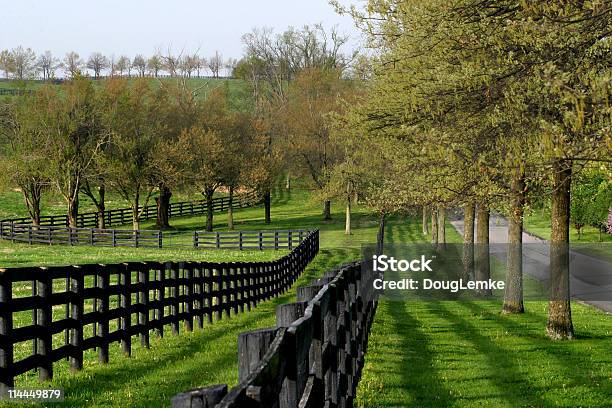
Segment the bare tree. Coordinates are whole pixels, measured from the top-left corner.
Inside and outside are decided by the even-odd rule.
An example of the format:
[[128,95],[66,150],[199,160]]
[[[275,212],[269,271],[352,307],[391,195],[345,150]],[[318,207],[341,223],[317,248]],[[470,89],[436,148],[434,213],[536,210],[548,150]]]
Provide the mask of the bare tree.
[[14,77],[20,80],[33,77],[35,74],[37,66],[36,65],[36,55],[32,49],[20,46],[10,51],[11,57]]
[[132,67],[137,70],[139,76],[144,77],[146,73],[147,65],[147,63],[143,55],[137,54],[134,58],[132,63]]
[[221,70],[223,66],[223,58],[221,54],[217,51],[216,51],[214,55],[210,58],[208,62],[208,66],[214,78],[218,78]]
[[55,71],[61,66],[61,62],[56,58],[52,55],[51,51],[45,51],[39,58],[37,63],[38,67],[42,72],[43,80],[49,80],[55,76]]
[[89,58],[87,62],[87,68],[93,71],[95,78],[99,78],[101,73],[103,69],[108,69],[110,64],[108,58],[98,52],[94,52]]
[[203,57],[199,57],[197,60],[196,69],[196,74],[198,78],[201,76],[201,71],[206,69],[208,63],[207,59]]
[[179,71],[182,57],[182,53],[177,56],[173,55],[171,48],[168,49],[165,55],[161,56],[161,60],[163,61],[163,67],[169,74],[172,77],[178,76]]
[[66,74],[71,77],[74,77],[80,73],[83,67],[83,61],[78,53],[71,51],[65,55],[63,62],[64,69]]
[[162,58],[158,55],[160,54],[156,54],[154,55],[148,59],[147,64],[147,68],[150,74],[151,74],[156,77],[158,77],[159,73],[163,68],[163,63]]
[[180,64],[182,75],[190,78],[194,72],[198,72],[199,77],[199,71],[201,68],[201,60],[197,54],[187,55],[181,59],[181,64]]

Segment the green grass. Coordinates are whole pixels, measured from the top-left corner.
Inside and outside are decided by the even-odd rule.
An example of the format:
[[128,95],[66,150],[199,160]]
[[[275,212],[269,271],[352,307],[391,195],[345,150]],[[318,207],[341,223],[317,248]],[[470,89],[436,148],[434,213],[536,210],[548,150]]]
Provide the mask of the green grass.
[[[221,320],[190,333],[182,333],[178,336],[167,335],[162,339],[152,337],[151,348],[147,350],[134,345],[132,358],[123,358],[119,345],[111,345],[109,365],[98,364],[95,352],[86,352],[84,371],[71,374],[67,362],[61,361],[54,365],[55,379],[44,386],[65,388],[67,400],[62,406],[79,407],[149,407],[168,406],[170,398],[177,393],[195,387],[222,383],[237,384],[237,337],[239,333],[260,328],[273,326],[275,322],[275,306],[295,301],[295,287],[308,283],[329,269],[345,262],[359,258],[361,244],[374,242],[378,225],[375,218],[363,209],[356,209],[354,224],[358,229],[354,235],[345,236],[340,208],[334,206],[335,220],[323,223],[320,205],[309,200],[309,192],[303,190],[287,193],[281,189],[275,195],[272,208],[273,224],[267,228],[321,228],[322,250],[292,289],[281,297],[261,304],[252,311]],[[265,226],[262,219],[263,207],[237,211],[235,219],[240,220],[239,228],[258,229]],[[109,259],[113,257],[134,257],[130,249],[122,254],[90,254],[91,248],[59,248],[65,250],[77,250],[82,252],[72,253],[73,259],[81,262],[84,258]],[[17,379],[17,387],[40,387],[35,373],[27,373]],[[200,225],[203,221],[203,217],[171,220],[177,228],[189,228]],[[27,324],[31,317],[26,314],[20,314],[16,326]],[[222,228],[226,220],[224,215],[218,214],[215,218],[217,227]],[[31,345],[22,342],[18,351],[25,355]],[[47,247],[31,247],[39,249],[45,253],[39,260],[51,256]],[[167,252],[153,251],[149,256],[164,257]],[[61,315],[62,310],[54,310],[54,314]],[[214,254],[201,255],[205,258]],[[70,259],[67,255],[60,259]],[[132,343],[138,344],[136,337]],[[59,345],[61,333],[57,338]]]
[[[550,213],[546,210],[534,210],[524,218],[525,230],[547,240],[550,240]],[[601,233],[601,242],[599,232],[597,228],[586,226],[582,228],[582,232],[580,236],[577,231],[572,225],[570,229],[570,242],[579,244],[584,243],[612,242],[612,234]]]
[[[399,302],[382,299],[379,305],[372,331],[362,380],[358,389],[356,407],[471,407],[475,406],[498,407],[578,407],[608,407],[612,390],[612,330],[611,317],[588,306],[573,303],[573,318],[577,340],[565,342],[552,342],[545,334],[547,303],[542,301],[526,302],[527,314],[511,316],[501,314],[501,301],[411,301]],[[394,222],[387,228],[386,243],[404,242],[408,239],[421,241],[420,226],[417,221],[396,226]],[[449,242],[459,242],[460,238],[450,226],[448,232]],[[493,274],[499,273],[500,264],[493,262]]]
[[[186,260],[227,261],[255,260],[262,261],[275,259],[283,255],[287,251],[238,251],[194,250],[189,248],[194,230],[204,230],[205,216],[170,219],[173,232],[182,234],[164,242],[186,245],[184,249],[180,248],[149,249],[145,248],[96,248],[85,246],[56,246],[17,244],[0,240],[0,267],[67,265],[79,263],[111,263],[148,260],[153,261],[182,261]],[[319,204],[310,200],[309,190],[294,190],[288,192],[280,188],[273,198],[272,212],[273,224],[265,225],[263,205],[235,211],[235,229],[240,230],[281,229],[321,229],[321,248],[359,248],[362,242],[372,242],[376,236],[371,234],[377,227],[377,220],[363,209],[356,209],[353,220],[356,232],[350,236],[344,235],[344,225],[340,207],[334,205],[335,219],[329,222],[322,221],[322,208]],[[10,198],[2,201],[5,213],[22,211],[20,202],[14,195],[5,193],[4,197]],[[216,213],[214,217],[214,228],[218,231],[227,230],[227,213]],[[154,221],[142,222],[141,229],[154,228]],[[131,229],[131,224],[119,228]]]
[[[572,304],[577,340],[569,342],[552,342],[545,336],[546,302],[526,302],[527,314],[519,316],[502,316],[500,301],[454,302],[394,302],[381,300],[373,327],[362,381],[358,389],[356,407],[519,406],[605,406],[612,391],[612,353],[612,328],[610,317],[588,306]],[[237,335],[241,332],[274,325],[275,305],[295,301],[295,288],[283,296],[261,304],[252,311],[176,336],[168,335],[162,339],[152,338],[150,351],[134,345],[133,358],[124,359],[118,345],[112,345],[109,365],[98,364],[94,351],[86,354],[84,371],[70,374],[66,361],[55,364],[56,376],[49,386],[65,387],[67,397],[66,406],[124,407],[148,407],[167,406],[172,395],[193,387],[222,383],[237,384]],[[359,257],[361,244],[375,242],[377,219],[359,207],[354,216],[355,235],[344,236],[342,208],[333,206],[335,219],[328,223],[321,220],[321,205],[310,200],[308,191],[278,191],[275,195],[272,210],[273,224],[267,228],[320,228],[322,251],[295,286],[305,284],[328,269]],[[423,242],[423,236],[417,221],[393,216],[386,230],[387,243]],[[237,229],[263,229],[263,207],[240,210],[236,215]],[[176,229],[187,231],[203,226],[204,217],[171,220]],[[34,372],[18,378],[17,386],[38,386]],[[225,229],[226,215],[215,214],[215,228]],[[448,242],[459,242],[460,238],[449,224],[447,231]],[[493,275],[500,274],[504,266],[493,262]]]

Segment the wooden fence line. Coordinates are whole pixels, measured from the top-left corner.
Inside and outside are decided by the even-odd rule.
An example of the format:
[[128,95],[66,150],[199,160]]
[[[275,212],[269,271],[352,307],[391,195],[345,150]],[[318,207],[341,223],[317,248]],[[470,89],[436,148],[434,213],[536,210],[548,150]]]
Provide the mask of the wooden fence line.
[[[193,407],[226,408],[254,407],[265,408],[352,407],[363,367],[370,329],[376,312],[378,295],[372,286],[376,274],[361,262],[355,262],[328,272],[309,286],[298,288],[297,303],[279,306],[276,311],[277,327],[240,334],[238,342],[239,376],[240,384],[230,390],[224,384],[188,391],[174,396],[171,402],[173,408],[189,408]],[[385,220],[382,215],[377,240],[379,254],[383,246]]]
[[[198,200],[197,201],[170,203],[168,217],[178,217],[200,215],[206,214],[207,208],[206,200]],[[132,222],[132,208],[121,208],[119,209],[108,210],[104,212],[105,223],[107,226],[128,224]],[[88,212],[79,214],[77,218],[77,228],[97,228],[99,224],[99,216],[98,212]],[[233,200],[233,208],[244,208],[252,206],[260,201],[258,197],[253,193],[236,195]],[[66,215],[40,216],[40,226],[68,226],[68,219]],[[229,204],[229,197],[218,197],[213,200],[213,212],[219,212],[228,210]],[[157,206],[154,204],[139,209],[142,210],[141,222],[156,218],[157,214]],[[25,225],[31,224],[31,219],[26,217],[7,219],[1,221],[6,224],[12,223]]]
[[[209,250],[219,249],[230,250],[274,250],[287,249],[291,250],[297,246],[308,236],[311,231],[305,230],[279,230],[204,232],[196,231],[192,235],[177,233],[167,233],[157,230],[119,230],[87,228],[78,228],[46,226],[36,227],[30,224],[26,225],[21,224],[7,223],[0,221],[0,237],[7,240],[32,244],[59,245],[77,246],[82,245],[101,247],[129,247],[156,248],[179,247]],[[184,243],[171,243],[177,236],[187,238]]]
[[[177,334],[181,321],[189,332],[196,325],[201,328],[206,320],[211,324],[214,315],[218,319],[249,310],[260,302],[284,293],[302,273],[319,251],[319,231],[313,231],[289,254],[273,262],[210,263],[206,262],[190,262],[170,263],[148,262],[107,265],[82,265],[65,267],[0,269],[0,395],[14,385],[14,377],[37,368],[40,381],[53,378],[53,363],[66,358],[70,360],[71,369],[79,370],[83,367],[83,351],[97,348],[100,363],[108,363],[110,343],[120,342],[125,355],[131,354],[132,338],[139,335],[142,347],[149,347],[149,337],[152,330],[162,337],[168,325]],[[19,359],[15,356],[15,344],[32,341],[34,351]],[[33,296],[16,296],[27,284],[32,284]],[[53,343],[53,336],[65,333],[62,346]],[[27,316],[32,317],[32,324],[18,327],[18,322]],[[57,317],[58,306],[66,312],[63,318]],[[64,290],[57,293],[56,287],[65,283]]]

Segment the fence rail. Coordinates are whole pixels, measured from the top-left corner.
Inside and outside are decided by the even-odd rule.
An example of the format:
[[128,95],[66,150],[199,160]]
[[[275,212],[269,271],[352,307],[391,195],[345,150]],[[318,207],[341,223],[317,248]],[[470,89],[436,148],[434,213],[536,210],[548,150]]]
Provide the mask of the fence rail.
[[306,230],[269,230],[265,231],[241,231],[219,232],[194,232],[194,247],[202,249],[230,249],[245,250],[288,249],[290,250],[299,245],[310,232]]
[[[173,333],[178,333],[180,324],[184,323],[186,330],[192,331],[195,323],[201,328],[206,321],[212,322],[215,315],[217,319],[250,309],[259,303],[285,292],[302,273],[319,251],[319,232],[314,230],[289,254],[273,262],[201,263],[192,262],[170,263],[149,262],[108,265],[85,265],[64,267],[0,269],[0,395],[14,385],[15,376],[37,369],[41,380],[51,379],[53,375],[53,363],[68,357],[72,369],[79,370],[83,368],[83,351],[97,348],[100,362],[109,362],[109,344],[120,342],[126,356],[131,353],[133,336],[139,336],[142,347],[149,347],[150,332],[154,330],[162,337],[166,327],[170,326]],[[32,344],[32,351],[23,349],[28,343]],[[56,336],[64,334],[63,340],[58,341]],[[27,292],[31,284],[32,293]]]
[[[64,245],[83,245],[107,247],[150,247],[161,248],[165,246],[164,237],[169,241],[177,235],[156,230],[132,230],[98,229],[99,213],[84,213],[79,215],[78,222],[79,228],[67,227],[67,216],[49,216],[41,217],[40,226],[31,225],[29,218],[19,218],[0,221],[0,238],[17,242],[23,242],[31,244]],[[196,232],[193,236],[193,241],[189,243],[189,237],[180,245],[172,245],[208,249],[255,249],[251,243],[253,233],[244,233],[245,241],[240,240],[240,235],[234,240],[234,233],[222,233],[216,238],[218,245],[210,246],[210,233]],[[207,210],[207,205],[205,201],[179,202],[170,205],[169,212],[169,217],[189,216],[205,214]],[[104,214],[107,225],[124,224],[131,221],[132,210],[126,208],[106,211]],[[288,248],[292,249],[302,241],[305,235],[305,231],[298,231],[295,238],[290,231],[287,237],[280,231],[278,249]],[[246,208],[257,202],[257,197],[252,194],[236,196],[233,202],[233,208]],[[226,211],[229,207],[229,197],[220,197],[213,200],[213,212]],[[148,206],[144,208],[142,219],[146,220],[156,217],[157,211],[156,206]],[[260,249],[271,249],[267,243]],[[266,238],[270,232],[260,232]]]
[[[378,295],[372,285],[377,275],[361,261],[342,266],[325,274],[323,278],[316,280],[309,286],[298,288],[296,303],[279,306],[276,311],[277,327],[240,334],[238,341],[239,375],[240,384],[229,391],[225,384],[185,392],[172,397],[172,408],[189,408],[193,407],[226,408],[254,407],[265,408],[289,408],[352,407],[363,367],[370,329],[376,312]],[[377,252],[381,252],[383,244],[385,219],[382,215],[377,238]]]
[[[207,208],[206,200],[196,200],[198,201],[170,203],[168,217],[177,217],[201,215],[206,214]],[[119,209],[108,210],[104,212],[105,223],[107,226],[120,225],[131,223],[133,210],[130,208],[121,208]],[[77,218],[77,228],[97,228],[99,224],[99,218],[100,216],[98,212],[89,212],[79,214]],[[233,199],[233,208],[244,208],[252,206],[259,202],[259,198],[253,193],[236,195]],[[68,217],[65,215],[53,215],[51,216],[40,216],[40,226],[68,226]],[[157,218],[157,207],[155,204],[140,208],[142,211],[141,221],[145,221]],[[213,212],[227,211],[229,207],[229,197],[218,197],[213,200]],[[26,224],[31,224],[31,219],[26,217],[2,220],[3,223]]]

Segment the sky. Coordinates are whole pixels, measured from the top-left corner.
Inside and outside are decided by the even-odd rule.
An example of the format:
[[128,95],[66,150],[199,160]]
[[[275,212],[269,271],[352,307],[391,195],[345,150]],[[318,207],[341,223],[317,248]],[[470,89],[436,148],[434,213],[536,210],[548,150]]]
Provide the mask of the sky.
[[[69,51],[75,51],[85,58],[95,51],[110,56],[126,55],[132,57],[139,53],[148,56],[159,50],[165,51],[170,47],[177,53],[198,51],[201,56],[208,57],[218,50],[226,57],[240,58],[243,48],[241,36],[257,27],[271,27],[276,32],[283,32],[288,26],[300,27],[306,24],[322,23],[327,28],[337,26],[340,32],[352,36],[352,46],[356,47],[359,41],[359,34],[350,17],[337,15],[327,0],[176,0],[172,1],[152,0],[105,0],[97,2],[78,0],[20,0],[16,1],[0,0],[0,12],[2,16],[0,27],[0,50],[13,48],[20,45],[31,48],[39,54],[47,50],[60,57]],[[343,0],[342,4],[350,4],[350,0]]]

